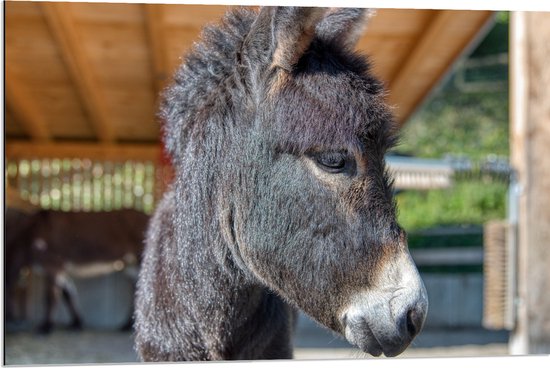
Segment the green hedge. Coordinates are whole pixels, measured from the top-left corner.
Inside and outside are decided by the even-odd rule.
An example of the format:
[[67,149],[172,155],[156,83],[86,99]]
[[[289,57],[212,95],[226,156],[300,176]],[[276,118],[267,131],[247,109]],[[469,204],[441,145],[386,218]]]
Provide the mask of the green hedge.
[[431,227],[457,225],[482,225],[489,220],[506,218],[506,204],[507,184],[502,182],[485,182],[478,180],[469,182],[458,182],[448,189],[424,191],[406,191],[399,193],[396,197],[399,209],[398,220],[405,229],[410,232]]

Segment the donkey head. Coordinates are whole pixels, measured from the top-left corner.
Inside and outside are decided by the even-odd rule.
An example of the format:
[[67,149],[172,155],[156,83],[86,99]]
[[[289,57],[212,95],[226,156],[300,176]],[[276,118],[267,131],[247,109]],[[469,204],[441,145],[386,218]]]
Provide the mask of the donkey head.
[[391,184],[385,170],[384,153],[393,143],[391,114],[384,105],[381,86],[369,73],[365,60],[351,52],[363,24],[366,11],[355,9],[330,10],[299,8],[263,9],[244,42],[243,59],[250,68],[254,102],[254,125],[250,137],[239,145],[244,158],[261,157],[261,166],[251,169],[249,165],[242,165],[242,170],[250,170],[239,186],[250,190],[235,208],[235,243],[245,266],[267,285],[323,324],[344,334],[348,340],[373,355],[384,353],[389,356],[401,353],[422,327],[427,307],[426,291],[408,252],[405,234],[396,223]]
[[[393,356],[402,352],[421,329],[427,310],[426,291],[408,251],[405,232],[397,224],[391,183],[385,170],[384,153],[395,142],[393,118],[385,104],[383,86],[371,75],[366,59],[352,51],[369,11],[360,9],[264,8],[249,23],[233,54],[230,48],[218,47],[219,55],[230,54],[236,62],[231,74],[215,83],[216,98],[210,98],[209,113],[193,114],[195,119],[206,114],[206,122],[178,139],[186,145],[173,144],[172,152],[176,160],[186,163],[188,186],[193,181],[190,169],[197,170],[198,154],[211,184],[203,198],[212,198],[216,205],[226,253],[219,251],[253,282],[260,282],[327,327],[344,335],[351,342],[370,354]],[[226,26],[234,31],[243,25],[229,19]]]

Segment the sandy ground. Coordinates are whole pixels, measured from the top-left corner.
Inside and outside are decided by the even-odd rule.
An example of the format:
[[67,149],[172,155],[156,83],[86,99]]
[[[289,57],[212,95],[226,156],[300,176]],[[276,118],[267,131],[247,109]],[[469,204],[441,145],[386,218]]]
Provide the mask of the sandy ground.
[[[47,336],[39,336],[31,332],[9,333],[5,335],[5,365],[53,364],[111,363],[136,362],[137,358],[133,350],[133,339],[131,333],[127,333],[108,331],[89,331],[77,332],[58,330]],[[507,355],[507,345],[503,343],[492,343],[492,344],[437,347],[411,347],[399,357],[451,357],[474,356],[498,356]],[[336,340],[328,341],[324,338],[319,338],[317,343],[309,339],[306,347],[297,346],[295,350],[295,359],[362,359],[369,358],[367,355]]]

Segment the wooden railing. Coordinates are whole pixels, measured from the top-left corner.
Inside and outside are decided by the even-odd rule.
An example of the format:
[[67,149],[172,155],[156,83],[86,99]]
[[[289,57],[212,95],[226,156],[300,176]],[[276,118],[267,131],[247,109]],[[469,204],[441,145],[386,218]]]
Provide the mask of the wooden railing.
[[[150,161],[135,161],[117,162],[82,159],[22,159],[18,160],[6,160],[6,183],[12,196],[19,196],[21,200],[41,208],[69,211],[105,211],[123,208],[133,208],[149,213],[153,211],[155,204],[164,191],[170,176],[170,167],[157,165]],[[8,194],[7,205],[14,201]]]

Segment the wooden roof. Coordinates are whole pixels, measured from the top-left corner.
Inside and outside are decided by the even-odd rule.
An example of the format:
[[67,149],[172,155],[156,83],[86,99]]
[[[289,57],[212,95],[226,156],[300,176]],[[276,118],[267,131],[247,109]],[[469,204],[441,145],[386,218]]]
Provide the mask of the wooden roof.
[[[224,6],[96,3],[63,3],[7,1],[5,5],[5,123],[6,153],[8,157],[83,157],[117,159],[157,159],[159,155],[159,130],[155,114],[157,94],[169,80],[181,57],[197,38],[203,24],[218,20],[228,8]],[[388,102],[393,105],[400,124],[404,122],[492,17],[489,11],[419,10],[380,9],[357,46],[372,57],[375,72],[386,84],[389,90]]]

